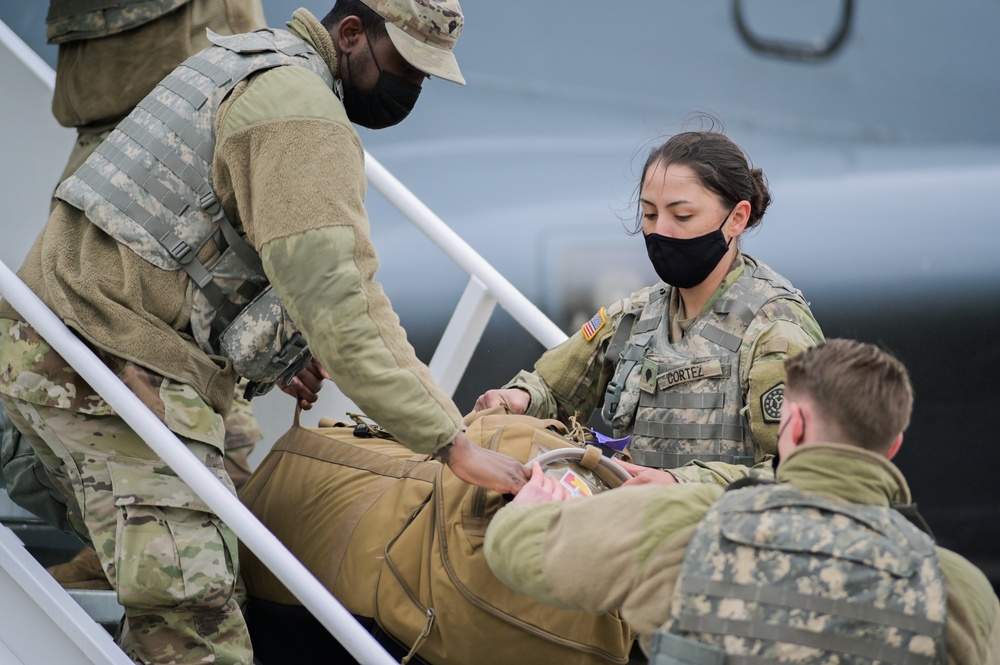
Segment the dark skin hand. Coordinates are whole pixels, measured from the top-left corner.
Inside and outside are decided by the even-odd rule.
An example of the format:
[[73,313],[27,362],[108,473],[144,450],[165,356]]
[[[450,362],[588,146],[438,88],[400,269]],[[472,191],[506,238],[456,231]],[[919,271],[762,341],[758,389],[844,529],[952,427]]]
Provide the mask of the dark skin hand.
[[525,466],[513,458],[498,452],[475,446],[464,433],[459,433],[456,437],[450,451],[447,464],[452,472],[459,478],[467,483],[505,494],[515,494],[523,487],[530,476],[530,470]]
[[316,401],[324,380],[330,378],[328,373],[314,357],[310,362],[297,376],[292,378],[286,386],[278,382],[278,386],[282,391],[296,399],[299,407],[304,410],[309,410]]

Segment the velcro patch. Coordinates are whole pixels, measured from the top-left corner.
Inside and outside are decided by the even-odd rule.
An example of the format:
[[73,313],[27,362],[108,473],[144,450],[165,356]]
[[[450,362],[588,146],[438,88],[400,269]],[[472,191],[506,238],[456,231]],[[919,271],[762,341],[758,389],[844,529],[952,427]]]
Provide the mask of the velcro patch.
[[602,307],[595,316],[583,325],[581,329],[584,336],[587,341],[591,341],[604,326],[606,322],[605,308]]
[[783,381],[774,385],[762,393],[760,398],[761,406],[761,411],[764,422],[771,423],[776,423],[780,422],[780,412],[783,401],[784,387]]
[[715,359],[667,370],[659,375],[657,382],[659,389],[666,389],[675,385],[706,378],[718,377],[723,375],[721,362]]
[[645,358],[640,372],[639,383],[639,389],[653,395],[656,391],[656,381],[659,374],[659,367],[657,363],[647,358]]

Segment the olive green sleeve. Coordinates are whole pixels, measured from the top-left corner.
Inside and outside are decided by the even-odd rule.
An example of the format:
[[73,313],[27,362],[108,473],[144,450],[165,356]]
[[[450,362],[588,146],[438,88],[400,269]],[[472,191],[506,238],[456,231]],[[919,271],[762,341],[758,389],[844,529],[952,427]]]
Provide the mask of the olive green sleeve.
[[291,317],[339,388],[363,411],[414,451],[430,454],[452,440],[461,427],[461,416],[452,401],[438,389],[425,365],[418,360],[381,286],[373,279],[378,266],[363,200],[366,190],[363,149],[338,100],[317,76],[299,67],[282,67],[254,77],[220,113],[215,181],[229,213],[231,207],[263,260],[264,270]]
[[603,394],[602,390],[609,380],[612,369],[603,362],[604,352],[613,330],[608,326],[608,332],[600,331],[596,337],[589,341],[579,332],[557,346],[545,352],[536,363],[534,372],[521,372],[504,388],[520,388],[527,391],[531,397],[528,414],[540,418],[556,418],[566,423],[574,415],[578,421],[587,422]]
[[[620,488],[589,498],[526,506],[514,503],[498,512],[488,528],[484,548],[488,564],[497,577],[517,591],[553,606],[596,612],[626,607],[652,585],[656,585],[665,560],[677,558],[672,550],[678,536],[698,522],[706,510],[723,493],[720,487],[703,485],[678,485],[667,487],[644,486]],[[669,593],[662,598],[661,613],[665,613],[669,602]]]
[[338,387],[368,415],[416,452],[431,453],[451,441],[460,430],[461,416],[453,403],[435,384],[426,366],[418,360],[381,286],[372,280],[375,265],[373,251],[366,234],[353,227],[339,226],[319,229],[269,242],[262,250],[265,271],[293,320],[306,338],[313,353],[322,363]]
[[947,586],[946,637],[949,663],[970,663],[983,664],[999,662],[1000,656],[1000,603],[987,578],[977,567],[959,554],[943,548],[936,548],[938,559]]
[[561,344],[545,352],[536,363],[534,373],[520,372],[505,388],[518,387],[532,395],[528,415],[544,418],[556,418],[567,423],[571,415],[581,422],[587,422],[602,403],[605,390],[613,375],[615,363],[605,357],[610,343],[625,315],[630,312],[638,312],[645,304],[653,287],[646,287],[598,312],[592,321],[597,323],[588,331],[583,327]]
[[778,427],[785,380],[784,361],[823,340],[822,332],[808,307],[793,301],[777,300],[765,306],[748,329],[741,352],[741,389],[745,396],[744,411],[749,421],[758,462],[766,461],[768,457],[776,453]]
[[774,471],[770,455],[766,460],[751,467],[720,462],[708,462],[696,460],[678,468],[669,470],[679,483],[699,483],[714,484],[724,487],[741,478],[750,477],[765,480],[774,480]]

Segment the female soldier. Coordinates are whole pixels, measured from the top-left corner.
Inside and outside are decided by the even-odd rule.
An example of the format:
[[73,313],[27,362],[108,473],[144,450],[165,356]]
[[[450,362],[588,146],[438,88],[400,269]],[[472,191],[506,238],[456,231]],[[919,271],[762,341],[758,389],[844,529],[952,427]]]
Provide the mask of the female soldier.
[[[775,452],[784,377],[782,360],[824,339],[801,293],[765,264],[739,251],[738,237],[759,224],[771,198],[761,169],[752,168],[741,148],[715,130],[677,134],[651,152],[642,171],[635,233],[642,231],[650,260],[662,282],[641,290],[599,312],[570,339],[542,355],[531,373],[523,371],[502,389],[488,391],[476,401],[476,410],[503,404],[512,412],[547,418],[588,420],[603,401],[602,415],[618,438],[630,435],[629,452],[639,466],[631,465],[632,483],[690,481],[727,483],[749,473],[748,466],[770,474],[770,458]],[[672,469],[670,474],[645,469]]]

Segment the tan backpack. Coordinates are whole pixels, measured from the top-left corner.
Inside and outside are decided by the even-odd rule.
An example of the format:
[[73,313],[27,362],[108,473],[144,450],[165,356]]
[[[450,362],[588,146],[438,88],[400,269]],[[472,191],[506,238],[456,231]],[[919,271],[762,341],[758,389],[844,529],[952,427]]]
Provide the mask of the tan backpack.
[[[447,467],[386,438],[354,436],[356,430],[370,433],[374,429],[323,420],[318,428],[293,427],[277,443],[241,491],[241,499],[353,614],[373,618],[388,633],[432,665],[536,663],[587,664],[627,663],[632,639],[629,627],[614,613],[596,614],[552,608],[515,592],[494,577],[481,551],[487,524],[505,500],[497,493],[472,486],[456,478]],[[555,448],[580,447],[561,422],[486,412],[469,424],[467,434],[473,443],[505,453],[523,462]],[[240,547],[241,570],[251,596],[282,604],[300,604],[248,549]]]

